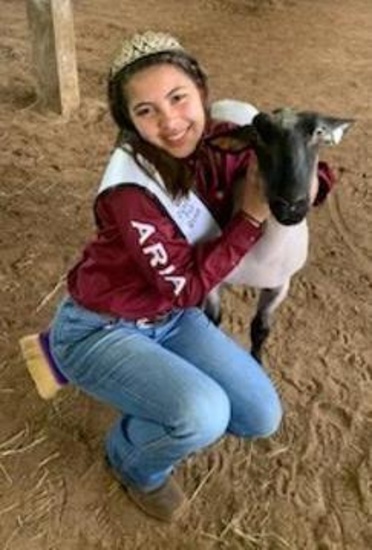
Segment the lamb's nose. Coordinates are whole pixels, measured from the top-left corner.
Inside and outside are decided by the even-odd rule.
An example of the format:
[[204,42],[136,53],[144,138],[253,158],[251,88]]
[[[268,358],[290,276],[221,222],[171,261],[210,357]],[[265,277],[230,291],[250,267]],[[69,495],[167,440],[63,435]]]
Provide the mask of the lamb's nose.
[[285,225],[289,225],[299,223],[306,215],[309,207],[309,203],[308,199],[302,199],[295,201],[289,201],[282,198],[278,198],[270,203],[270,206],[272,213],[279,223],[281,223]]

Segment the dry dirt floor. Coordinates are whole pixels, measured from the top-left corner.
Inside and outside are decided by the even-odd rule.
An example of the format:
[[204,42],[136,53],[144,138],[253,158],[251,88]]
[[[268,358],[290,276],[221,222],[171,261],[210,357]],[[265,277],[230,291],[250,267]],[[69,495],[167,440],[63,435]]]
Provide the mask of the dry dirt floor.
[[[372,303],[372,102],[372,0],[166,0],[73,0],[76,44],[82,102],[79,110],[68,119],[38,110],[31,59],[26,0],[0,0],[0,119],[1,123],[0,234],[0,550],[253,550],[367,550],[372,548],[372,359],[371,333]],[[191,502],[179,521],[167,527],[142,515],[132,505],[103,464],[102,439],[116,412],[69,387],[49,403],[39,398],[20,356],[18,341],[22,335],[45,328],[64,290],[64,276],[94,228],[91,204],[116,133],[106,107],[105,81],[108,64],[121,36],[147,28],[172,31],[208,68],[213,98],[233,97],[250,101],[263,110],[286,105],[356,119],[341,145],[323,150],[322,156],[334,167],[339,183],[326,205],[310,213],[311,249],[307,267],[293,280],[290,295],[277,314],[275,327],[265,353],[265,364],[277,384],[286,410],[280,433],[268,441],[245,441],[230,437],[184,462],[176,473]],[[256,295],[236,288],[224,292],[224,329],[248,347],[248,327]]]

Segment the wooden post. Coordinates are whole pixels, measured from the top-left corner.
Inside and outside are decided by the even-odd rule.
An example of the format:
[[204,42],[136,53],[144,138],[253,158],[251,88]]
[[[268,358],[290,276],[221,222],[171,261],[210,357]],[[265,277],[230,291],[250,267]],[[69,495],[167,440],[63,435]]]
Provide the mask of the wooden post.
[[38,93],[42,107],[49,109],[67,116],[79,106],[80,100],[75,50],[75,46],[72,11],[70,0],[26,0],[28,17],[32,36],[32,50],[38,89]]

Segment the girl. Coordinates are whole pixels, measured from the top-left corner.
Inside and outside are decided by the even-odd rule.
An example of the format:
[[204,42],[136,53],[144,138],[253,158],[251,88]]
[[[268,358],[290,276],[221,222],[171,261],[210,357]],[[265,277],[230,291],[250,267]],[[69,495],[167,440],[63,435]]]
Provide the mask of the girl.
[[[175,465],[182,459],[214,442],[227,432],[242,437],[267,437],[278,429],[282,413],[279,399],[271,381],[252,356],[208,320],[200,307],[210,290],[221,282],[260,237],[268,212],[251,150],[234,156],[208,146],[208,139],[235,125],[211,119],[209,112],[206,76],[195,59],[188,54],[174,37],[161,33],[145,32],[124,42],[111,67],[108,90],[111,113],[120,131],[116,149],[106,170],[95,204],[97,232],[68,276],[68,297],[63,300],[53,321],[50,334],[51,352],[65,377],[88,393],[118,409],[121,415],[106,437],[107,461],[133,501],[149,515],[169,522],[187,500],[172,475]],[[246,182],[239,210],[234,212],[233,182],[243,176]],[[321,180],[323,189],[330,183],[324,175]]]

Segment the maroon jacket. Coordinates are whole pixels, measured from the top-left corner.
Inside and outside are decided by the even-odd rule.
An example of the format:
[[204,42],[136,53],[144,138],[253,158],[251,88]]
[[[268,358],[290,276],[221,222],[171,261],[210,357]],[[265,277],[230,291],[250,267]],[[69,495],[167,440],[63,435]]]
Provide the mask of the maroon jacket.
[[[204,140],[196,153],[186,161],[193,172],[195,180],[195,190],[206,205],[222,229],[222,235],[215,239],[192,246],[186,240],[175,223],[164,210],[158,200],[142,187],[126,184],[117,186],[98,196],[95,208],[97,223],[97,234],[86,246],[81,259],[68,274],[68,290],[72,297],[85,308],[132,320],[146,317],[151,319],[174,308],[183,308],[200,305],[211,289],[220,283],[250,249],[261,235],[261,229],[254,227],[241,211],[232,216],[233,200],[233,183],[244,174],[252,156],[250,150],[238,155],[212,149]],[[320,162],[318,172],[320,183],[317,203],[322,202],[335,181],[327,165]],[[226,123],[213,123],[208,130],[208,138],[230,126]]]

